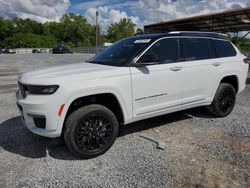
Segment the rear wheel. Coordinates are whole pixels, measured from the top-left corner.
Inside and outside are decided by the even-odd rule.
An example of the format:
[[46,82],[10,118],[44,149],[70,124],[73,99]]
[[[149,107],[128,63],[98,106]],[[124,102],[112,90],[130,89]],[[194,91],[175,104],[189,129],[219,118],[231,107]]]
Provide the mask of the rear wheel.
[[209,106],[208,107],[208,111],[212,114],[218,117],[224,117],[230,114],[233,109],[235,105],[236,97],[236,93],[234,88],[232,85],[225,83],[221,83],[218,88],[216,92],[215,96],[211,105]]
[[118,134],[118,123],[116,118],[112,111],[105,107],[100,105],[91,105],[85,106],[77,110],[70,114],[65,124],[64,137],[65,142],[69,149],[75,154],[82,158],[92,158],[102,154],[106,152],[113,144]]

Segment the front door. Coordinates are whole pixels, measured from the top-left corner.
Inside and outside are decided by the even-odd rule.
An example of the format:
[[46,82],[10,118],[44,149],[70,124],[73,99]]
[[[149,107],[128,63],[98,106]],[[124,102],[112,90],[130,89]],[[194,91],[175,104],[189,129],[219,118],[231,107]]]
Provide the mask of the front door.
[[181,104],[181,98],[183,86],[184,79],[183,70],[182,71],[183,66],[182,62],[179,62],[179,46],[177,38],[166,38],[160,40],[156,42],[139,58],[138,62],[148,64],[151,60],[152,65],[143,66],[139,67],[131,67],[132,86],[133,100],[133,113],[134,117],[137,117],[145,115],[158,113],[167,111],[175,108],[179,108]]

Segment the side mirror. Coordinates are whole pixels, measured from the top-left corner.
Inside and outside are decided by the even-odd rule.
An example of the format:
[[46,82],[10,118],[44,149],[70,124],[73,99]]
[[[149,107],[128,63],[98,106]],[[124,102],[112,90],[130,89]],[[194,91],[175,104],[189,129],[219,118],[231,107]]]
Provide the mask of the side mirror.
[[139,60],[135,63],[135,66],[140,67],[150,65],[154,65],[158,63],[160,59],[154,55],[152,54],[145,54],[141,56]]

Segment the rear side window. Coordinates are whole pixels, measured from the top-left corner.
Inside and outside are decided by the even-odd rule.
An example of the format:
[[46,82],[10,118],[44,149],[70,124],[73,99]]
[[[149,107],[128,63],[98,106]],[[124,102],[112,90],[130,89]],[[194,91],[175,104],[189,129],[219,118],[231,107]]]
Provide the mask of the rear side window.
[[214,58],[215,56],[213,49],[211,49],[211,45],[209,45],[209,43],[208,39],[202,38],[185,38],[183,39],[182,40],[182,59],[185,61],[201,60],[206,59]]
[[215,48],[216,52],[218,58],[225,57],[227,57],[236,56],[236,52],[234,48],[230,42],[229,41],[217,40],[213,40],[213,44]]

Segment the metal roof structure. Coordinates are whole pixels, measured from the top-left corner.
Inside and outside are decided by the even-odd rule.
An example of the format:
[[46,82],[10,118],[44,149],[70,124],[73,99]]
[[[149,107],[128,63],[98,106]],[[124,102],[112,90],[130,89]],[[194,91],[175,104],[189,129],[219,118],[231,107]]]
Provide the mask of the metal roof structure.
[[234,10],[225,11],[216,13],[207,14],[179,19],[167,21],[149,25],[145,25],[144,28],[145,33],[160,33],[172,31],[205,31],[225,33],[229,32],[250,31],[250,7],[246,7],[248,8],[245,8]]

